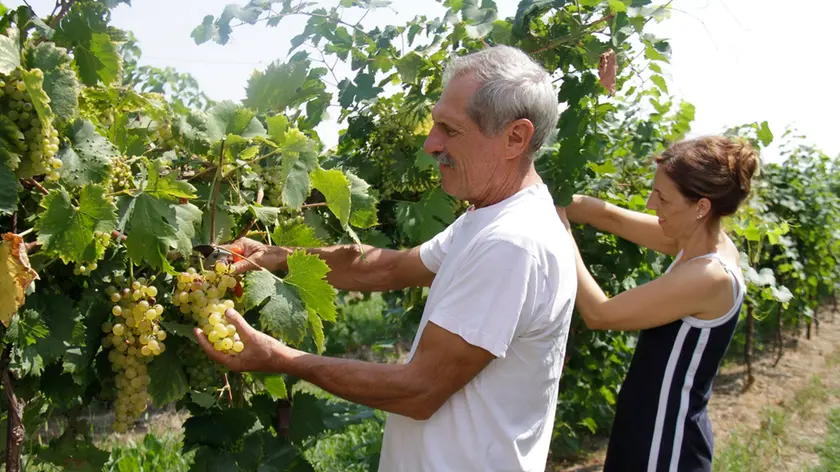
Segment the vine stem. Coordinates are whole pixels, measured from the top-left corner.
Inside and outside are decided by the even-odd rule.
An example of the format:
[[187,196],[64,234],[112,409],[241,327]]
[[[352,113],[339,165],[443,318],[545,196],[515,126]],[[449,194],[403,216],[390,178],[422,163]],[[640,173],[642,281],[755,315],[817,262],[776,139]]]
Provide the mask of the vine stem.
[[16,235],[17,236],[22,238],[31,233],[34,231],[34,227],[32,227]]
[[[75,2],[77,0],[67,0],[66,2],[60,1],[61,8],[57,15],[50,21],[50,27],[54,29],[56,28],[61,20],[69,11]],[[59,3],[57,3],[55,8],[59,8]]]
[[215,231],[218,196],[219,195],[222,178],[222,169],[225,147],[225,138],[223,138],[220,145],[219,162],[216,170],[215,185],[211,208],[210,223],[210,245],[214,245],[216,236]]
[[47,195],[49,194],[49,191],[40,184],[40,183],[33,179],[25,179],[23,182],[26,184],[36,187],[42,194]]
[[233,405],[232,390],[227,373],[223,373],[225,385],[225,389],[227,392],[229,403],[229,405],[232,409]]
[[592,28],[604,22],[610,21],[614,18],[615,14],[610,14],[585,26],[584,29],[583,34],[575,35],[562,38],[534,51],[533,51],[528,54],[538,54],[555,48],[559,46],[573,42],[580,38]]
[[24,429],[22,421],[23,406],[23,402],[18,399],[15,394],[12,376],[8,368],[10,360],[11,345],[8,345],[5,349],[2,356],[2,377],[1,379],[3,388],[8,405],[8,426],[6,452],[6,471],[11,472],[20,472],[21,458],[21,448],[24,438]]
[[319,202],[317,203],[305,204],[300,207],[304,209],[316,207],[321,207],[328,206],[328,203],[324,202]]

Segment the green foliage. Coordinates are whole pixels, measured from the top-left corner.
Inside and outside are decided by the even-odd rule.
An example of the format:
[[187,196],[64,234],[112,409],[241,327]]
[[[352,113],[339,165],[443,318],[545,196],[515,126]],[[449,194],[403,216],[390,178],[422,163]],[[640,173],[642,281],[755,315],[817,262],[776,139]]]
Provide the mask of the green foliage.
[[[329,267],[305,248],[359,242],[395,248],[414,246],[434,236],[467,207],[442,192],[435,161],[422,149],[431,125],[431,108],[442,92],[442,70],[448,58],[500,43],[522,48],[555,76],[563,108],[554,135],[538,155],[538,169],[560,205],[578,192],[643,212],[653,170],[648,158],[686,135],[694,118],[694,106],[672,98],[663,70],[671,51],[667,41],[648,34],[646,24],[666,18],[669,8],[644,1],[591,0],[569,1],[521,0],[514,18],[500,19],[493,1],[446,0],[444,18],[418,17],[404,24],[368,28],[342,21],[344,9],[376,9],[387,3],[375,0],[343,0],[329,9],[310,2],[255,2],[227,6],[218,18],[209,14],[191,33],[196,43],[228,43],[237,24],[279,26],[288,16],[306,16],[306,26],[292,41],[291,56],[251,75],[243,103],[211,103],[188,74],[138,65],[141,53],[131,35],[108,24],[115,1],[76,0],[57,21],[34,18],[26,6],[2,16],[8,35],[0,35],[0,74],[20,74],[37,123],[59,130],[59,179],[32,169],[26,176],[19,169],[27,157],[18,121],[0,116],[0,227],[29,237],[32,265],[40,275],[3,337],[18,396],[24,400],[27,432],[41,427],[48,413],[76,421],[83,407],[113,400],[115,380],[102,326],[112,315],[106,287],[141,278],[156,289],[167,349],[148,363],[150,403],[189,412],[182,449],[192,458],[191,470],[238,470],[249,471],[346,469],[347,460],[328,452],[352,441],[353,467],[375,469],[381,420],[369,409],[337,400],[284,375],[243,374],[210,368],[209,382],[199,382],[193,324],[173,299],[180,294],[178,273],[204,267],[192,247],[247,235],[271,244],[295,247],[285,275],[256,270],[237,280],[243,292],[231,296],[247,321],[268,334],[303,350],[341,354],[371,345],[379,354],[409,339],[425,303],[425,291],[413,288],[384,294],[354,310],[355,295],[336,290],[328,282]],[[813,321],[817,306],[838,288],[838,233],[840,206],[835,163],[814,148],[791,140],[783,149],[784,164],[765,166],[750,203],[729,222],[732,235],[743,251],[750,288],[748,300],[760,321],[777,310],[787,326]],[[590,331],[575,317],[560,389],[553,446],[556,454],[577,450],[584,436],[608,432],[618,389],[633,352],[634,333]],[[644,283],[661,274],[667,259],[617,238],[584,228],[579,239],[586,260],[600,285],[612,294]],[[100,470],[109,458],[78,428],[42,447],[25,442],[24,453],[42,463]],[[344,127],[336,150],[325,152],[314,129],[334,103]],[[764,148],[778,139],[765,121],[729,130]],[[601,81],[600,56],[612,50],[619,65],[615,96]],[[335,60],[349,64],[350,76],[335,76]],[[384,95],[387,84],[399,86],[396,94]],[[287,432],[283,416],[292,409]]]

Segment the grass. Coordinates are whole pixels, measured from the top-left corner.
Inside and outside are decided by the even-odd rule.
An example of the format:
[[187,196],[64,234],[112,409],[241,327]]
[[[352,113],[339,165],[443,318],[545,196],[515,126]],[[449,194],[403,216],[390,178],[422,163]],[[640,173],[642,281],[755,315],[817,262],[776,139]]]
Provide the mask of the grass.
[[[171,434],[158,435],[150,433],[138,440],[130,440],[119,442],[113,436],[97,447],[110,452],[110,457],[102,469],[103,472],[187,472],[192,464],[194,452],[185,455],[181,452],[182,440],[181,435]],[[32,457],[23,457],[22,470],[29,472],[56,472],[64,470],[49,463],[42,462]]]
[[[716,472],[765,472],[769,470],[780,470],[784,468],[783,457],[783,450],[785,446],[810,447],[798,443],[798,439],[789,437],[786,430],[794,414],[804,420],[813,419],[815,407],[828,400],[830,394],[819,376],[814,374],[807,385],[795,391],[791,402],[783,407],[766,408],[762,413],[761,425],[755,432],[745,428],[730,436],[731,440],[715,457],[712,469]],[[840,437],[838,437],[838,443],[835,447],[840,448]],[[840,469],[829,469],[824,470],[840,471]]]
[[716,455],[713,465],[714,472],[734,471],[745,472],[765,472],[769,470],[777,470],[781,460],[781,449],[787,440],[786,427],[789,421],[789,414],[784,410],[777,408],[764,409],[760,428],[754,432],[742,431],[729,437],[732,438],[726,448]]
[[817,468],[812,468],[810,472],[836,472],[840,471],[840,408],[835,408],[829,413],[827,434],[824,442],[815,448],[820,458],[820,464]]
[[795,392],[793,400],[793,409],[802,419],[811,419],[815,404],[827,401],[829,393],[818,375],[813,375],[807,386]]

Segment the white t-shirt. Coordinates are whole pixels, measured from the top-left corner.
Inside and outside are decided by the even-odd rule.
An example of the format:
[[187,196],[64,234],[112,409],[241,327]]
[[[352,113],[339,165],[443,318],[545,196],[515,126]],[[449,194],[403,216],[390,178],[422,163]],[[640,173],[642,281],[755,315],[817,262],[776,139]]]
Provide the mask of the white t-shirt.
[[433,472],[544,471],[553,427],[558,390],[577,285],[573,247],[569,236],[556,213],[553,201],[544,183],[526,188],[496,205],[467,211],[441,233],[421,246],[421,257],[425,265],[436,274],[409,357],[413,355],[426,323],[430,321],[493,354],[496,358],[463,388],[450,397],[430,419],[421,421],[390,413],[386,422],[379,468],[381,472]]

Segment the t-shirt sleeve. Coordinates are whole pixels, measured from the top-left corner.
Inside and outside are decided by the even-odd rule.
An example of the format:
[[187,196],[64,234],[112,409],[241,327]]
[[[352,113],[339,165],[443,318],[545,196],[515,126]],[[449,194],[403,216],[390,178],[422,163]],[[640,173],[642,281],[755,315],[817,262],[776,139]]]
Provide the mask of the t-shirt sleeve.
[[420,245],[420,257],[425,266],[432,272],[437,273],[452,243],[454,234],[464,215],[462,215],[433,238]]
[[470,344],[483,348],[498,358],[503,358],[517,330],[519,323],[530,319],[529,315],[522,316],[533,309],[535,302],[538,270],[535,258],[525,249],[506,241],[492,241],[472,249],[447,287],[437,288],[446,290],[431,312],[429,321],[461,337]]

